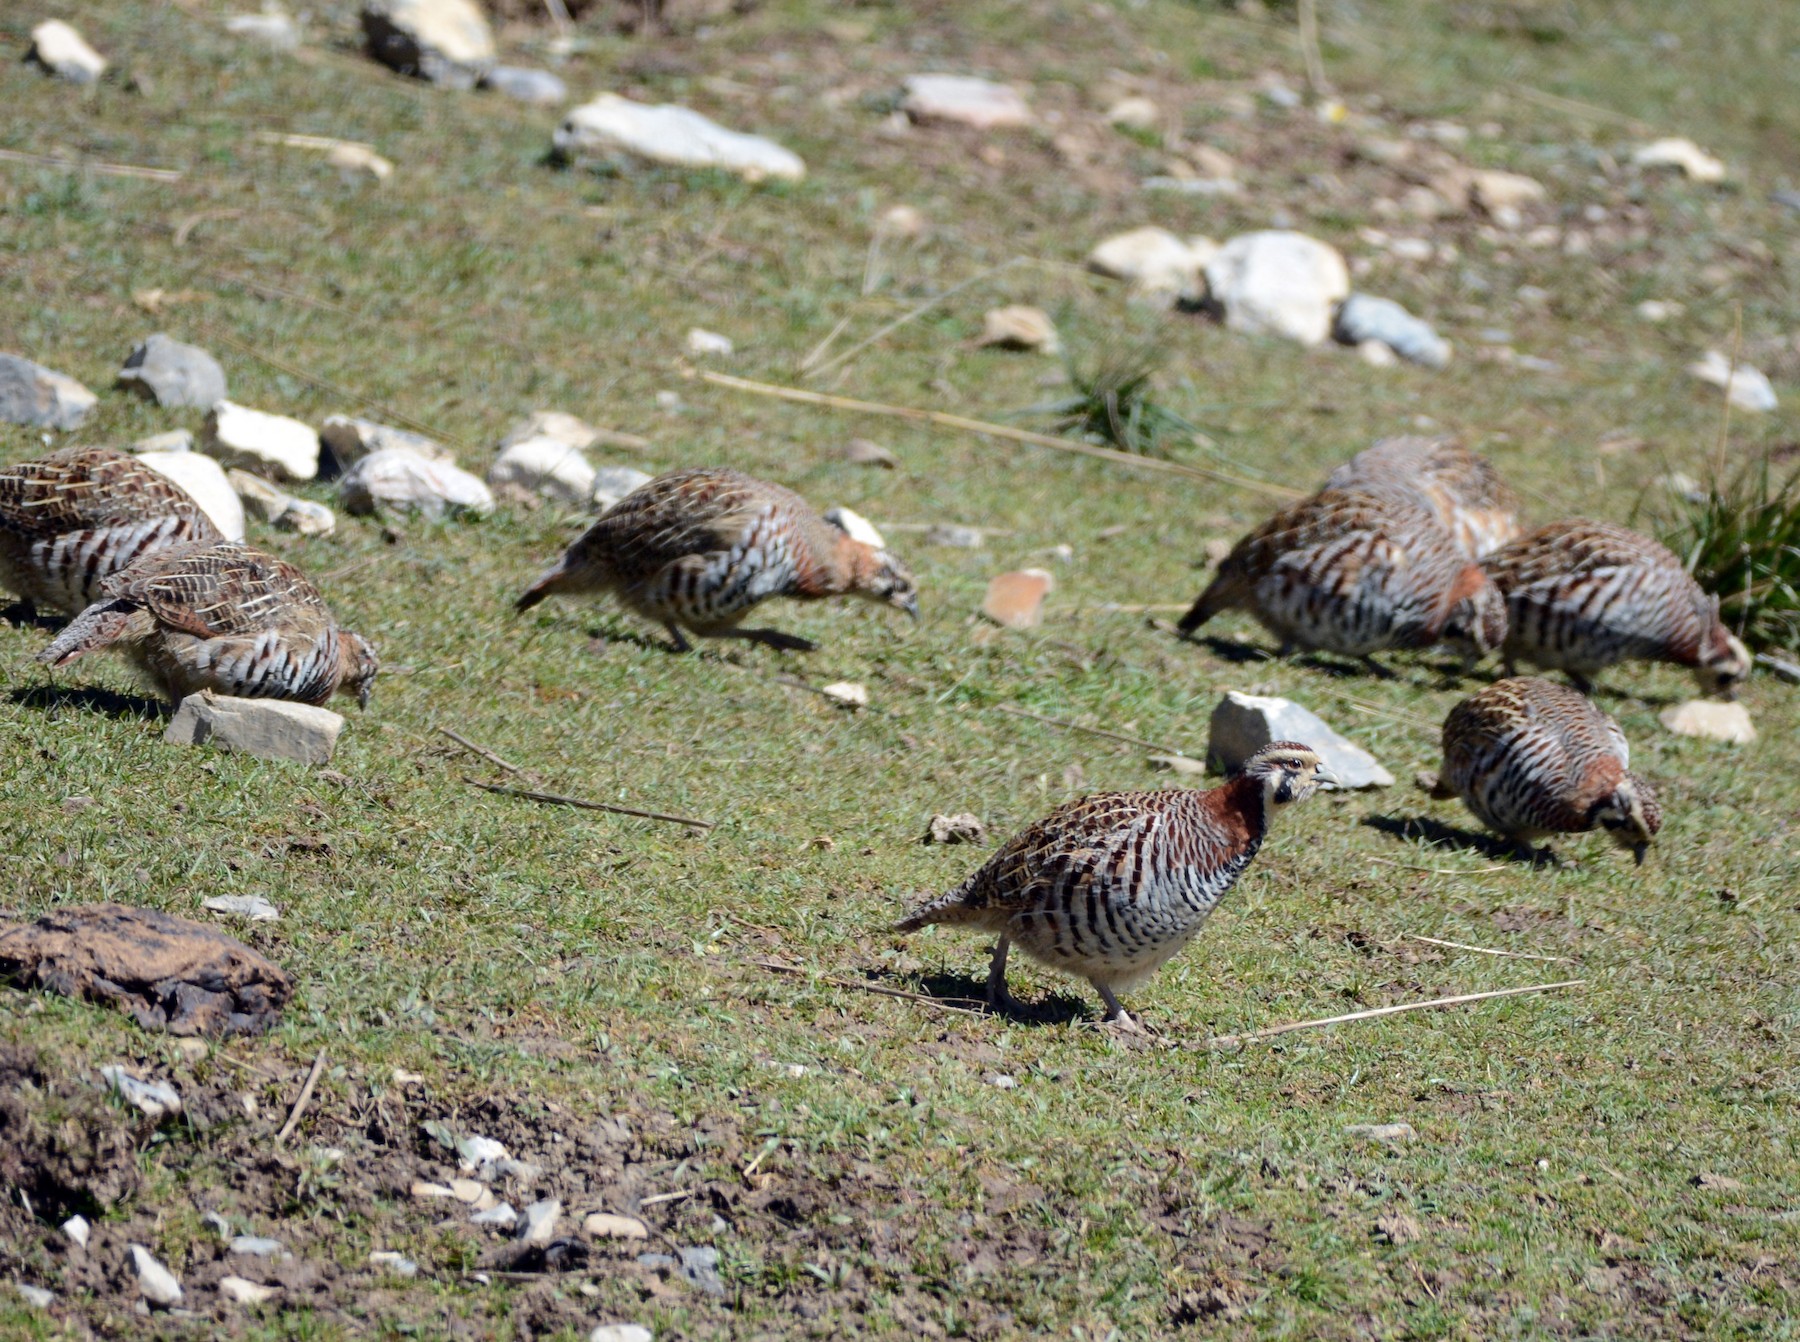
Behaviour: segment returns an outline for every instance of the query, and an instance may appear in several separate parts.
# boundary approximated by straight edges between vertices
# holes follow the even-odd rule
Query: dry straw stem
[[[1517,952],[1488,948],[1446,940],[1437,939],[1415,934],[1402,934],[1403,938],[1428,944],[1495,956],[1564,963],[1574,963],[1570,957]]]
[[[462,780],[465,784],[499,795],[513,796],[546,804],[598,811],[683,825],[704,832],[715,827],[715,822],[702,819],[595,801],[536,790],[486,783],[465,776]]]
[[[827,976],[819,976],[818,981],[836,987],[921,1003],[938,1009],[966,1014],[984,1014],[983,1008],[975,1006],[967,1006],[933,996]],[[799,977],[814,977],[804,968],[774,961],[756,960],[749,963],[769,971]]]
[[[1437,1009],[1480,1001],[1582,987],[1588,980],[1577,979],[1487,992],[1459,995],[1396,1005],[1343,1015],[1280,1025],[1250,1032],[1216,1036],[1203,1046],[1212,1049],[1235,1046],[1292,1032],[1321,1028],[1415,1011]]]
[[[686,374],[717,385],[752,394],[866,414],[930,423],[975,434],[991,436],[1095,458],[1136,468],[1229,485],[1286,499],[1306,498],[1306,492],[1186,464],[1124,452],[1052,435],[933,410],[865,401],[805,389],[762,382],[710,370],[689,368]]]
[[[1187,752],[1168,745],[1081,724],[1040,714],[1014,706],[1004,705],[994,705],[994,711],[1039,722],[1072,731],[1107,739],[1172,755],[1187,757]]]
[[[103,175],[167,182],[181,181],[184,175],[181,171],[93,160],[85,160],[67,156],[48,156],[13,150],[0,149],[0,162],[13,162],[68,171],[80,171]]]
[[[326,1050],[321,1048],[315,1058],[287,1120],[274,1139],[277,1146],[283,1145],[295,1130],[312,1096],[326,1061]]]

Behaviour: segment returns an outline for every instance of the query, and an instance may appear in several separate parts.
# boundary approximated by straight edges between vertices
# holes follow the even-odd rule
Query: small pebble
[[[1348,1125],[1344,1130],[1347,1135],[1391,1145],[1411,1141],[1417,1134],[1409,1123],[1356,1124]]]
[[[41,1287],[20,1282],[15,1284],[17,1290],[27,1303],[38,1309],[49,1309],[55,1298],[53,1292]]]
[[[60,1227],[64,1235],[73,1243],[84,1250],[89,1244],[91,1230],[90,1223],[78,1213],[65,1221]]]
[[[182,1299],[182,1289],[178,1279],[143,1246],[132,1244],[129,1248],[140,1292],[151,1303],[167,1306],[177,1303]]]
[[[526,1206],[522,1213],[522,1220],[518,1232],[518,1239],[528,1243],[549,1243],[554,1237],[563,1212],[563,1203],[558,1199],[544,1199]]]
[[[281,1241],[272,1238],[246,1235],[233,1237],[229,1245],[231,1253],[259,1257],[270,1257],[285,1256],[285,1247]]]
[[[405,1278],[415,1277],[418,1271],[417,1262],[395,1251],[374,1251],[367,1256],[370,1265],[385,1268],[393,1274]]]
[[[648,1229],[644,1222],[635,1217],[597,1211],[589,1214],[583,1219],[582,1231],[593,1238],[638,1239],[648,1239]]]
[[[614,1323],[596,1326],[588,1335],[588,1342],[654,1342],[654,1335],[650,1329],[637,1324]]]
[[[228,1275],[218,1281],[219,1294],[236,1303],[253,1305],[266,1302],[277,1294],[277,1288],[266,1286],[235,1275]]]
[[[1016,1088],[1017,1082],[1011,1075],[998,1073],[989,1073],[984,1078],[986,1084],[1002,1090],[1010,1090]]]
[[[518,1214],[509,1203],[500,1202],[490,1207],[477,1212],[470,1218],[472,1224],[486,1227],[490,1226],[505,1230],[514,1228],[518,1220]]]

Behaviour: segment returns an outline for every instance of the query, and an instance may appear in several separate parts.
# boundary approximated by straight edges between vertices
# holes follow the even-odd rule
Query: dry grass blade
[[[546,804],[598,811],[683,825],[704,832],[715,827],[716,822],[674,814],[595,801],[536,790],[485,783],[465,776],[462,781],[466,784],[499,795],[513,796]]]
[[[969,1014],[984,1014],[983,1008],[976,1005],[963,1005],[933,996],[828,976],[819,976],[819,981],[836,987],[916,1002],[944,1010]],[[768,971],[800,977],[814,977],[806,969],[773,961],[757,961],[749,962]]]
[[[1433,938],[1415,934],[1401,934],[1406,939],[1443,947],[1508,958],[1518,958],[1539,961],[1563,963],[1575,963],[1572,957],[1516,952],[1482,947],[1469,944]]]
[[[127,164],[34,154],[15,150],[0,149],[0,162],[14,162],[63,170],[90,172],[100,175],[122,177],[153,181],[174,182],[182,180],[185,174],[180,171]]]
[[[1035,721],[1067,730],[1111,740],[1168,754],[1187,757],[1187,751],[1155,742],[1040,714],[1011,705],[994,705],[994,711]]]
[[[1501,990],[1439,998],[1390,1006],[1325,1018],[1296,1022],[1244,1033],[1216,1036],[1203,1045],[1208,1048],[1229,1047],[1293,1032],[1328,1027],[1415,1011],[1438,1009],[1481,1001],[1574,988],[1584,986],[1588,980],[1578,979]]]
[[[294,1132],[313,1094],[326,1062],[326,1050],[321,1048],[315,1058],[287,1120],[274,1139],[276,1146],[283,1145]]]

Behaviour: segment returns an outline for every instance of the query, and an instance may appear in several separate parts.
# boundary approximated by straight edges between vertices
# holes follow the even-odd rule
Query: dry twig
[[[994,705],[995,711],[1086,734],[1156,751],[1160,753],[1188,757],[1186,751],[1159,743],[1040,714],[1009,705]]]
[[[1571,957],[1518,952],[1487,948],[1414,934],[1402,934],[1403,938],[1432,945],[1509,958],[1520,958],[1541,961],[1567,963],[1575,963]]]
[[[1508,989],[1452,996],[1395,1005],[1331,1017],[1286,1024],[1249,1032],[1216,1036],[1203,1045],[1208,1048],[1229,1047],[1297,1031],[1321,1028],[1408,1012],[1443,1008],[1480,1001],[1584,986],[1588,980],[1578,979]]]
[[[715,822],[702,819],[595,801],[531,789],[517,788],[481,782],[464,776],[463,783],[495,794],[513,796],[546,804],[598,811],[683,825],[704,832],[715,827]]]
[[[167,182],[180,181],[184,175],[181,171],[60,156],[39,155],[15,150],[0,149],[0,161],[21,163],[70,171],[83,171],[103,175]]]
[[[326,1061],[326,1050],[321,1048],[315,1058],[287,1120],[274,1139],[276,1146],[283,1145],[295,1130],[312,1096]]]
[[[933,996],[828,976],[820,976],[819,981],[832,986],[922,1003],[939,1009],[967,1014],[983,1014],[983,1009],[975,1005],[965,1006]],[[801,977],[811,977],[809,971],[803,968],[772,961],[756,960],[749,963],[770,971]]]

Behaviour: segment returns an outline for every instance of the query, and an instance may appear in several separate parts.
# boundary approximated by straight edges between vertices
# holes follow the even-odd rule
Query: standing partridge
[[[1468,559],[1476,561],[1521,534],[1518,498],[1488,460],[1453,439],[1404,436],[1380,440],[1332,473],[1326,488],[1355,488],[1378,494],[1394,493],[1420,503],[1434,513]]]
[[[336,692],[354,693],[365,708],[379,664],[372,648],[360,635],[341,629],[315,587],[291,564],[240,543],[192,544],[151,553],[101,583],[101,595],[59,634],[38,660],[58,668],[86,654],[117,645],[172,702],[203,689],[229,696],[282,699],[322,705]]]
[[[67,614],[78,613],[98,597],[103,580],[157,549],[189,542],[216,542],[224,539],[199,506],[180,486],[128,454],[104,447],[67,447],[40,459],[0,469],[0,585],[25,601]]]
[[[1640,863],[1661,822],[1660,806],[1652,786],[1629,770],[1629,746],[1619,726],[1580,692],[1537,677],[1504,678],[1453,707],[1442,730],[1444,758],[1434,796],[1460,797],[1473,815],[1488,827],[1521,843],[1552,834],[1585,832],[1601,826]]]
[[[1579,688],[1588,689],[1590,675],[1625,660],[1665,661],[1692,668],[1704,693],[1730,695],[1751,670],[1749,650],[1721,624],[1717,597],[1705,594],[1671,551],[1646,535],[1609,523],[1574,518],[1548,525],[1501,548],[1482,562],[1484,569],[1504,596],[1508,618],[1503,650],[1510,676],[1517,661],[1566,672]]]
[[[1424,647],[1445,638],[1470,644],[1479,655],[1496,648],[1504,635],[1504,613],[1499,597],[1480,567],[1470,562],[1430,511],[1420,502],[1353,489],[1326,489],[1277,513],[1234,547],[1177,628],[1186,637],[1224,609],[1245,609],[1281,640],[1282,655],[1297,646],[1364,658],[1382,649]]]
[[[1014,837],[964,883],[895,925],[904,933],[933,924],[971,926],[999,935],[986,984],[988,1001],[995,1010],[1011,1009],[1004,968],[1012,943],[1048,967],[1088,979],[1106,1006],[1106,1020],[1128,1030],[1136,1028],[1117,997],[1144,984],[1200,931],[1209,914],[1255,857],[1279,808],[1304,800],[1335,779],[1312,749],[1289,741],[1263,746],[1224,785],[1206,792],[1179,789],[1093,795],[1070,802]]]
[[[786,650],[812,650],[810,641],[769,629],[743,629],[738,625],[765,598],[784,596],[809,601],[850,594],[917,615],[916,589],[911,574],[897,556],[855,539],[822,518],[797,493],[728,468],[693,468],[665,474],[642,485],[609,510],[570,547],[558,565],[540,576],[516,603],[521,611],[554,594],[610,593],[637,614],[666,626],[679,652],[690,648],[682,629],[707,638],[745,638]]]

